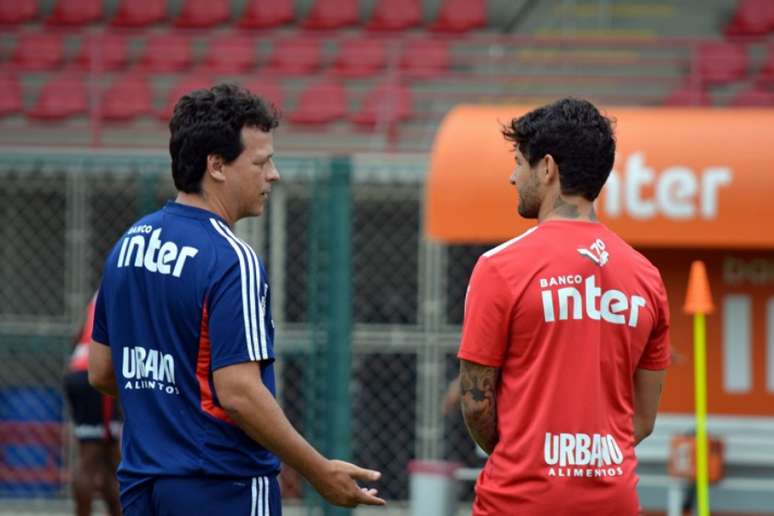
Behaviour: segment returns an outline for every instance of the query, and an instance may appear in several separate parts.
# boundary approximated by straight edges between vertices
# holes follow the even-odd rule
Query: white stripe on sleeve
[[[251,487],[251,492],[252,496],[251,503],[251,516],[256,516],[257,502],[257,491],[256,478],[252,478]]]
[[[264,487],[264,496],[265,512],[264,516],[270,516],[269,493],[269,481],[268,477],[263,477]]]
[[[245,329],[245,335],[249,356],[252,361],[256,360],[255,346],[255,342],[252,338],[253,330],[249,314],[248,297],[248,285],[245,268],[245,259],[238,245],[219,225],[218,221],[212,218],[209,220],[218,233],[226,239],[234,250],[239,260],[242,297],[243,316]]]

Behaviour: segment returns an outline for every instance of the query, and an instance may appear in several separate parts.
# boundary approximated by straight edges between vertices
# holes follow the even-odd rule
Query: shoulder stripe
[[[249,356],[252,361],[256,361],[255,342],[252,337],[253,329],[252,321],[249,314],[250,309],[248,301],[249,297],[248,292],[248,285],[247,281],[245,259],[237,243],[220,227],[219,222],[215,219],[211,217],[210,221],[212,225],[221,236],[229,243],[236,253],[239,262],[240,270],[240,275],[242,295],[242,300],[243,316],[245,328],[245,337]]]
[[[266,341],[265,322],[264,324],[265,313],[265,309],[261,300],[261,272],[257,257],[251,246],[244,241],[238,238],[224,223],[220,222],[221,228],[233,239],[241,246],[244,252],[250,274],[248,286],[249,290],[251,321],[253,331],[252,336],[258,360],[264,360],[269,358]]]
[[[496,254],[529,235],[539,228],[538,226],[534,226],[518,236],[499,245],[491,249],[482,255],[486,257],[490,257]]]

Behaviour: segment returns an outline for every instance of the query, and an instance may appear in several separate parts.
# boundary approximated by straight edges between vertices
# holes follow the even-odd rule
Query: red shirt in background
[[[652,264],[601,223],[550,219],[482,255],[474,268],[468,290],[459,358],[501,370],[496,392],[498,442],[476,483],[475,516],[589,514],[618,516],[638,513],[636,462],[633,429],[633,376],[637,368],[663,370],[670,364],[668,302],[659,272]]]
[[[88,353],[91,340],[94,318],[95,302],[96,296],[90,300],[86,310],[86,318],[78,341],[71,356],[69,364],[69,370],[73,372],[84,371],[88,371]]]

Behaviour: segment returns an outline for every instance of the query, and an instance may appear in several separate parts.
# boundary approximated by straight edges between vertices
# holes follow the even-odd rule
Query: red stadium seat
[[[308,125],[315,125],[329,123],[344,118],[347,111],[346,91],[340,83],[328,79],[310,86],[301,95],[297,107],[290,117],[292,123]]]
[[[60,34],[39,32],[24,32],[17,38],[16,47],[10,62],[13,67],[26,71],[36,71],[53,70],[61,65],[64,57],[62,36]]]
[[[192,61],[192,56],[190,40],[185,36],[173,33],[151,35],[148,39],[137,66],[138,70],[149,73],[165,73],[178,72],[184,70],[190,66]]]
[[[346,77],[366,77],[383,70],[387,62],[387,47],[385,41],[379,38],[361,36],[346,40],[341,43],[338,54],[334,63],[334,70],[338,75]]]
[[[385,83],[377,86],[368,93],[360,110],[350,118],[353,122],[363,127],[372,128],[376,126],[383,125],[390,127],[397,123],[411,118],[413,114],[411,94],[410,90],[401,84],[391,83]]]
[[[103,16],[103,0],[58,0],[58,1],[51,15],[46,19],[46,23],[50,25],[62,25],[75,26],[87,24],[101,20]]]
[[[38,16],[38,2],[35,0],[0,0],[0,25],[17,25],[32,21]]]
[[[215,26],[223,23],[229,20],[230,16],[230,0],[185,0],[182,10],[178,16],[173,22],[175,26],[189,28],[206,28]]]
[[[699,84],[688,82],[672,91],[664,100],[664,105],[672,107],[687,106],[707,106],[711,105],[711,100],[706,90]]]
[[[86,70],[92,69],[109,71],[113,71],[126,67],[128,60],[128,47],[126,37],[120,34],[103,33],[103,34],[83,38],[81,46],[75,61],[76,67]]]
[[[100,115],[103,119],[111,121],[129,121],[141,116],[150,114],[152,110],[152,94],[147,79],[141,75],[129,75],[115,78],[110,87],[101,95],[100,110]]]
[[[245,9],[238,22],[239,27],[245,28],[256,29],[271,28],[290,23],[294,20],[294,9],[292,0],[274,0],[270,1],[262,0],[249,0]]]
[[[303,27],[313,29],[334,29],[358,25],[358,0],[315,0],[315,1],[309,13],[303,23]]]
[[[245,88],[264,99],[269,101],[278,108],[282,107],[284,100],[284,92],[280,83],[270,78],[258,77],[259,78],[254,78],[244,84]]]
[[[430,30],[450,32],[461,32],[473,29],[486,27],[487,23],[486,10],[486,0],[444,0],[439,10],[435,20],[430,26]]]
[[[20,112],[23,108],[22,93],[20,84],[17,77],[4,74],[0,76],[0,89],[3,93],[0,97],[0,116],[5,116]]]
[[[50,78],[45,84],[33,108],[26,113],[31,118],[43,120],[53,120],[62,119],[76,115],[83,115],[88,112],[89,102],[88,88],[79,75],[67,73]]]
[[[367,24],[367,28],[373,30],[401,30],[406,29],[420,25],[422,16],[421,3],[419,0],[380,0],[377,3]]]
[[[274,74],[295,76],[308,74],[316,71],[321,67],[322,61],[321,41],[317,38],[301,36],[295,36],[275,41],[273,46],[272,53],[269,59],[268,68]]]
[[[156,113],[158,117],[163,123],[168,123],[172,115],[175,105],[182,96],[198,89],[208,89],[214,85],[212,78],[204,75],[195,74],[182,78],[171,90],[167,99],[165,106]]]
[[[110,25],[120,27],[146,27],[162,21],[166,18],[166,0],[120,0],[116,14],[110,21]]]
[[[754,86],[742,91],[733,98],[729,104],[729,105],[739,107],[774,107],[774,92],[767,91],[759,86]]]
[[[730,22],[726,27],[725,34],[730,37],[737,36],[763,36],[774,31],[774,3],[770,0],[741,0],[738,4],[737,8]]]
[[[219,36],[208,42],[207,50],[200,67],[205,73],[222,74],[238,74],[250,71],[255,66],[257,53],[256,49],[257,43],[255,38],[246,35],[232,34],[228,34]]]
[[[709,84],[726,83],[744,78],[747,74],[748,62],[746,47],[734,43],[726,42],[713,42],[700,45],[697,50],[698,71],[703,81]]]
[[[400,62],[400,66],[403,72],[410,77],[424,79],[430,79],[441,75],[449,68],[451,59],[448,43],[440,39],[424,38],[410,40],[406,42]]]

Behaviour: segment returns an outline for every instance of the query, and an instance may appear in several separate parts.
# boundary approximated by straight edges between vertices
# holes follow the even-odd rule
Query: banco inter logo
[[[559,276],[539,279],[539,283],[544,314],[544,320],[548,323],[571,319],[580,320],[586,317],[593,320],[603,320],[612,324],[627,324],[631,327],[636,327],[639,319],[639,310],[647,305],[643,297],[636,295],[629,296],[618,289],[603,290],[596,286],[596,279],[594,275],[583,278],[578,273]]]
[[[622,465],[624,458],[622,451],[615,438],[610,434],[561,433],[555,434],[550,432],[545,434],[544,449],[544,461],[549,468],[547,474],[553,477],[584,477],[591,478],[623,475]]]
[[[150,272],[166,275],[170,274],[175,277],[180,277],[187,259],[195,257],[198,253],[198,249],[190,246],[184,246],[180,248],[172,241],[162,242],[161,237],[162,228],[153,229],[151,225],[137,225],[129,229],[122,243],[118,259],[117,268],[131,266],[144,268]],[[145,234],[150,234],[150,239],[146,242]]]
[[[122,360],[122,375],[125,379],[124,390],[156,390],[170,394],[179,394],[175,379],[175,364],[174,357],[170,354],[166,354],[154,349],[147,349],[140,346],[128,347],[124,346]]]

